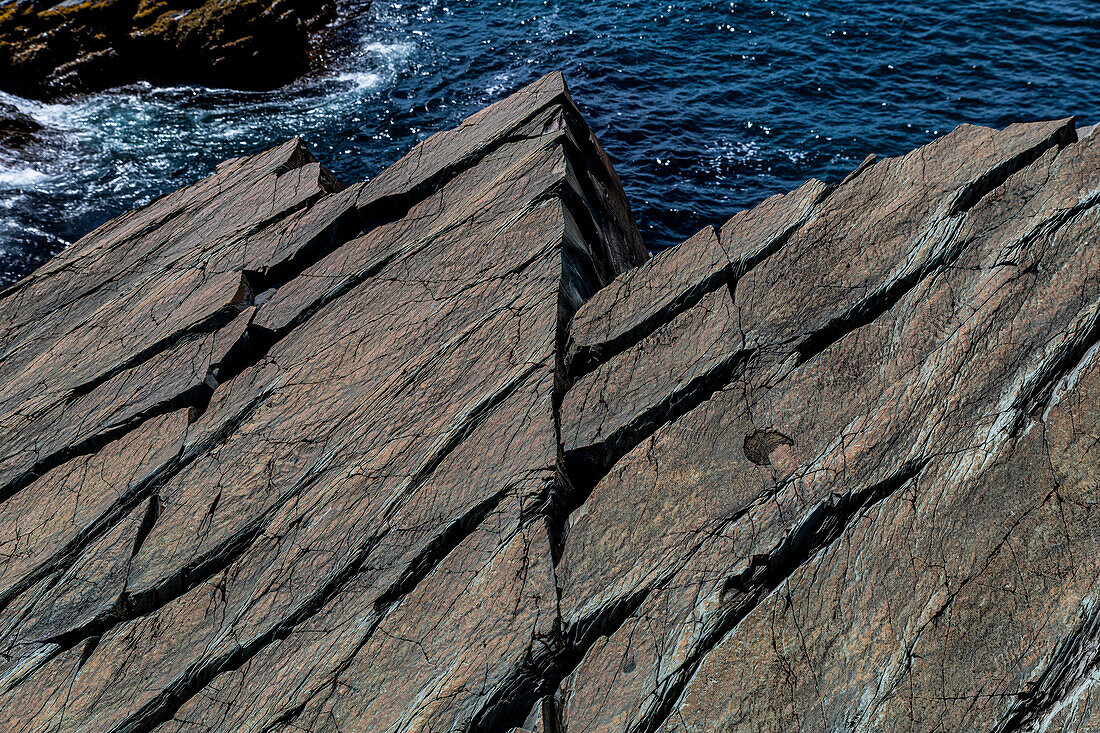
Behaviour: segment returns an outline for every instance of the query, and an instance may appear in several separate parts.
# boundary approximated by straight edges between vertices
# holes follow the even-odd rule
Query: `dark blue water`
[[[1016,121],[1077,115],[1082,122],[1100,121],[1100,0],[886,2],[867,0],[789,2],[785,0],[627,2],[562,0],[375,2],[367,9],[349,0],[340,37],[342,57],[331,70],[274,93],[246,94],[206,89],[129,87],[70,104],[42,105],[0,96],[61,131],[43,151],[21,159],[0,155],[0,283],[9,282],[102,221],[210,172],[219,160],[257,150],[298,133],[306,138],[319,158],[347,182],[369,178],[402,155],[411,145],[551,70],[564,70],[578,102],[617,166],[651,249],[674,245],[706,223],[720,223],[737,210],[813,177],[839,178],[869,153],[900,155],[965,121],[1000,126]]]

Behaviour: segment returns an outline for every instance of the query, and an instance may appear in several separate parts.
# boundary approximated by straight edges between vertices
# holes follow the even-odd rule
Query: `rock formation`
[[[557,75],[550,76],[424,142],[371,182],[342,188],[297,141],[222,165],[214,175],[103,226],[0,296],[0,730],[17,732],[584,731],[1089,730],[1100,722],[1100,611],[1092,591],[1100,576],[1100,235],[1100,136],[1083,137],[1071,120],[1013,125],[1002,131],[966,125],[903,158],[869,159],[839,185],[810,181],[648,260],[617,177]]]
[[[14,150],[22,149],[36,141],[38,135],[43,129],[42,125],[12,105],[0,102],[0,149],[4,148]]]
[[[313,41],[316,33],[335,16],[335,0],[66,0],[12,0],[0,4],[0,88],[22,96],[43,99],[93,91],[142,80],[173,84],[198,84],[249,89],[271,88],[287,83],[308,69],[316,53]]]

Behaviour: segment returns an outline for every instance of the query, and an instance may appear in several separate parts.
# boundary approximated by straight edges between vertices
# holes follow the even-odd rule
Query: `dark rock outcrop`
[[[198,84],[246,89],[272,88],[285,84],[308,70],[317,54],[316,35],[335,15],[335,0],[65,0],[11,0],[0,5],[0,88],[26,97],[49,98],[94,91],[141,80],[163,83]]]
[[[12,105],[0,102],[0,148],[15,150],[24,148],[36,141],[43,128],[41,124]]]
[[[1100,504],[1100,135],[1079,139],[1072,120],[958,130],[900,159],[870,159],[839,185],[810,182],[648,260],[617,177],[556,74],[426,141],[371,182],[343,188],[296,142],[222,165],[213,176],[106,225],[0,296],[0,729],[7,731],[588,731],[1081,730],[1098,722]]]

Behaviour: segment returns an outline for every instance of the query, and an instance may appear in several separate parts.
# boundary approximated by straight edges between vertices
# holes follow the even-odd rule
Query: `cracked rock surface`
[[[615,172],[555,73],[423,143],[371,182],[344,187],[295,140],[253,157],[226,162],[211,176],[101,227],[0,297],[0,731],[576,732],[1090,730],[1100,719],[1100,358],[1100,139],[1066,120],[989,129],[967,125],[899,159],[869,159],[840,184],[811,181],[649,260]]]

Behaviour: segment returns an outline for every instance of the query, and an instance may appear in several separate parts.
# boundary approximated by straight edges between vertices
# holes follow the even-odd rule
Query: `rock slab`
[[[1019,124],[1000,130],[965,125],[907,156],[868,160],[841,183],[809,182],[649,259],[609,160],[555,73],[427,141],[369,183],[343,186],[296,139],[252,157],[226,162],[210,177],[103,226],[0,296],[0,723],[2,731],[256,731],[502,731],[574,732],[1086,730],[1100,719],[1100,613],[1094,603],[1100,553],[1100,136],[1079,135],[1072,120]]]

